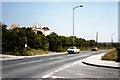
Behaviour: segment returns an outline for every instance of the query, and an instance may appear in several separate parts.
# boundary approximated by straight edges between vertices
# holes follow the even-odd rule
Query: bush
[[[22,56],[19,52],[15,52],[14,55],[18,56]]]
[[[114,49],[113,49],[109,51],[103,56],[102,55],[102,60],[115,61],[120,62],[120,48],[116,48]]]
[[[31,48],[29,46],[25,49],[30,50],[31,50]]]
[[[22,55],[23,56],[28,56],[27,52],[28,51],[24,49]]]

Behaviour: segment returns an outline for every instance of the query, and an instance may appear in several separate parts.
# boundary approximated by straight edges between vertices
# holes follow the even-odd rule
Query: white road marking
[[[75,73],[73,74],[80,75],[85,75],[80,73]]]
[[[41,78],[49,78],[50,77],[55,73],[67,68],[79,63],[83,61],[81,60],[76,62],[75,61],[72,65],[72,62],[71,65],[65,66],[64,67],[52,72],[47,75],[45,75]]]
[[[52,79],[57,78],[64,78],[66,77],[55,76],[51,76],[51,78],[54,78]]]
[[[63,57],[52,57],[54,58],[49,58],[52,59],[58,59]]]
[[[69,56],[75,56],[73,55],[66,55]]]
[[[22,63],[18,63],[21,64],[32,63],[40,61],[44,61],[42,60],[37,60],[35,61],[26,62]]]
[[[28,62],[20,63],[18,64],[23,64],[32,63],[40,61],[49,60],[50,59],[44,59],[42,60],[37,60]],[[56,59],[61,58],[63,57],[55,57],[53,58],[49,58],[52,59]]]
[[[67,68],[77,64],[80,63],[82,63],[82,60],[84,59],[77,61],[64,66],[64,67],[61,68],[52,72],[48,74],[43,76],[42,78],[49,78],[50,77],[55,73]],[[88,54],[84,54],[86,55],[82,55],[81,57],[90,55]],[[55,77],[54,76],[54,78],[55,78]]]
[[[47,75],[45,75],[41,78],[50,78],[52,75],[53,74],[62,70],[72,66],[81,62],[83,61],[81,60],[76,62],[69,64],[71,65],[64,66],[64,67],[52,72]]]

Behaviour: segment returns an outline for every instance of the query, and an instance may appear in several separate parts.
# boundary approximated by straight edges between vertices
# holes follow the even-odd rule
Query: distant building
[[[32,29],[36,34],[39,30],[40,31],[46,36],[51,34],[51,32],[49,28],[47,27],[43,27],[42,29],[42,26],[40,24],[36,23],[34,23],[32,27]]]
[[[21,27],[17,24],[13,24],[9,29],[9,30],[14,29],[16,29],[17,27],[17,29]]]
[[[36,23],[34,23],[32,27],[34,29],[41,29],[42,26],[40,24]]]

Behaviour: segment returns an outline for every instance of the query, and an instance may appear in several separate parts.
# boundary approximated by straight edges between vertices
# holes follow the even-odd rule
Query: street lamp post
[[[77,6],[73,8],[73,48],[74,46],[74,10],[79,7],[83,7],[83,5],[79,5],[81,6]]]

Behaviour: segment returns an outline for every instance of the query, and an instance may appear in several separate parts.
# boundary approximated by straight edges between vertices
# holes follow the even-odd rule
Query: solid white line
[[[28,62],[20,63],[18,64],[21,64],[32,63],[40,61],[49,60],[50,59],[44,59],[42,60],[37,60]],[[49,58],[52,59],[56,59],[61,58],[63,57],[56,57],[52,58]]]
[[[47,75],[45,75],[41,78],[47,78],[51,77],[51,75],[62,70],[72,66],[81,62],[83,61],[81,60],[76,62],[69,64],[71,65],[64,66],[64,67],[52,72]]]
[[[56,59],[61,58],[63,57],[54,57],[52,58],[49,59]]]
[[[73,55],[66,55],[69,56],[75,56]]]
[[[23,64],[32,63],[40,61],[44,61],[42,60],[35,60],[37,61],[33,61],[21,63],[18,64]]]
[[[78,61],[68,64],[70,65],[65,65],[65,66],[59,69],[52,72],[48,74],[43,76],[42,78],[48,78],[52,76],[52,74],[53,74],[67,68],[77,64],[81,62],[82,62],[83,59]],[[88,54],[84,54],[86,55],[82,55],[81,57],[90,55]]]
[[[66,77],[55,76],[51,76],[51,78],[54,78],[52,79],[57,78],[64,78]]]

